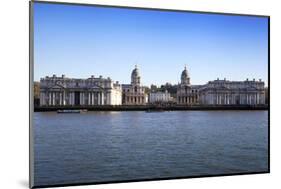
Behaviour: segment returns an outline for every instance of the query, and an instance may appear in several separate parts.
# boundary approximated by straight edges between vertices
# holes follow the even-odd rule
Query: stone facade
[[[145,92],[145,87],[140,85],[142,84],[140,82],[141,78],[137,66],[136,66],[131,75],[131,84],[123,84],[122,87],[123,94],[122,95],[122,104],[127,105],[145,105],[147,102],[147,96]]]
[[[265,91],[264,82],[260,80],[256,81],[255,79],[251,81],[247,79],[246,81],[229,81],[225,79],[221,80],[217,79],[218,80],[210,81],[204,85],[190,85],[190,78],[186,66],[181,75],[181,82],[178,86],[177,93],[177,104],[182,105],[192,105],[196,104],[205,105],[252,105],[265,104]]]
[[[121,85],[117,82],[113,82],[110,78],[104,78],[101,76],[97,78],[93,76],[87,79],[82,79],[66,78],[63,74],[60,78],[55,75],[51,77],[46,76],[45,78],[40,78],[40,106],[73,106],[118,105],[145,105],[148,101],[148,96],[145,91],[145,87],[141,85],[141,79],[137,65],[131,75],[131,84],[125,84]],[[177,85],[176,98],[176,103],[180,105],[253,105],[266,104],[266,94],[265,85],[263,81],[250,80],[240,81],[217,80],[211,81],[204,85],[191,85],[190,81],[190,77],[186,67],[185,67],[181,74],[181,82]],[[169,103],[173,101],[170,92],[151,92],[149,95],[149,103]]]
[[[253,80],[237,81],[229,81],[225,79],[221,80],[218,79],[210,82],[200,88],[200,104],[215,105],[252,105],[265,104],[265,93],[264,82],[260,80],[258,81]]]
[[[153,103],[151,104],[155,103],[168,102],[172,102],[173,100],[173,98],[172,98],[170,93],[166,90],[165,92],[159,92],[161,91],[155,92],[151,92],[149,95],[149,103]]]
[[[177,104],[184,105],[189,105],[198,104],[199,102],[199,93],[200,85],[191,85],[190,82],[190,78],[186,66],[181,75],[181,82],[178,86],[177,91]]]
[[[82,79],[66,78],[63,74],[60,78],[55,75],[51,77],[46,76],[40,80],[40,106],[63,106],[68,105],[72,106],[83,105],[91,106],[96,105],[122,105],[122,91],[121,86],[118,82],[114,83],[110,78],[103,78],[101,75],[98,79],[93,76],[87,79]]]

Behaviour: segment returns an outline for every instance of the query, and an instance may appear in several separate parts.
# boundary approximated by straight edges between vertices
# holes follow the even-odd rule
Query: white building
[[[131,84],[122,84],[122,93],[123,91],[122,98],[122,104],[127,105],[145,105],[147,102],[147,95],[145,92],[145,87],[143,86],[141,86],[140,79],[141,79],[138,68],[136,66],[131,75]]]
[[[252,105],[265,104],[265,91],[264,82],[260,80],[256,81],[255,79],[251,81],[247,79],[246,81],[229,81],[225,79],[221,80],[217,79],[218,80],[210,81],[204,85],[190,85],[190,78],[186,66],[181,75],[181,82],[178,86],[177,91],[177,104],[182,105],[191,105],[195,104],[206,105]]]
[[[155,103],[168,102],[172,102],[173,100],[173,99],[168,91],[167,90],[164,92],[159,92],[161,91],[155,92],[151,92],[149,95],[149,103]]]
[[[210,82],[200,88],[200,104],[215,105],[252,105],[265,104],[265,93],[264,82],[260,80],[255,82],[255,79],[251,81],[247,79],[248,80],[242,81],[229,81],[225,79],[221,80],[218,79]]]
[[[199,91],[200,85],[191,85],[190,83],[190,79],[189,74],[187,70],[186,65],[185,68],[182,72],[181,77],[181,82],[178,86],[177,91],[177,104],[183,105],[187,105],[198,104],[199,96]]]
[[[55,106],[76,105],[74,106],[85,105],[89,106],[98,105],[122,105],[122,91],[121,86],[118,82],[114,83],[110,78],[103,78],[101,75],[98,79],[93,76],[87,79],[82,79],[66,78],[63,74],[60,78],[55,75],[51,77],[40,78],[40,106]]]

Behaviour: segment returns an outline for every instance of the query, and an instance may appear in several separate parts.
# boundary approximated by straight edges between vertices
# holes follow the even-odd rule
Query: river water
[[[41,185],[68,184],[143,179],[154,179],[176,177],[188,177],[192,176],[226,174],[268,171],[268,111],[173,111],[148,113],[143,111],[131,111],[127,112],[88,112],[80,114],[58,114],[54,112],[34,112],[34,124],[33,128],[34,134],[34,180],[36,186]]]

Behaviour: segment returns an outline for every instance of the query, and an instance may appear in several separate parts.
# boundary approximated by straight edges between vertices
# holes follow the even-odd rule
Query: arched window
[[[137,92],[137,86],[135,86],[135,92]]]

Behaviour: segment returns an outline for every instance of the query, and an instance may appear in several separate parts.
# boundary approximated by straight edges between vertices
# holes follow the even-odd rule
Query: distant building
[[[143,86],[141,86],[140,81],[141,78],[137,66],[136,66],[131,75],[131,84],[123,84],[122,87],[122,93],[123,91],[122,98],[122,104],[127,105],[145,105],[147,102],[147,96],[145,92],[145,87]]]
[[[211,81],[204,85],[200,89],[200,104],[217,105],[250,105],[265,104],[265,91],[264,84],[261,80],[257,81],[253,80],[252,81],[248,80],[242,81],[229,81],[225,79],[221,80],[217,79],[218,80]]]
[[[204,85],[191,85],[190,78],[187,68],[185,67],[181,74],[181,82],[177,85],[172,85],[168,83],[166,85],[162,85],[159,89],[155,85],[151,85],[151,89],[141,85],[141,77],[137,65],[131,75],[131,84],[119,84],[118,82],[114,82],[109,78],[104,78],[101,76],[97,78],[93,76],[87,79],[66,78],[63,74],[60,78],[55,75],[51,77],[40,78],[40,83],[34,83],[34,105],[47,106],[74,106],[119,105],[146,105],[149,99],[149,103],[169,103],[175,101],[179,105],[256,105],[268,103],[267,92],[263,81],[250,80],[240,81],[217,80],[211,81]]]
[[[191,85],[190,83],[190,79],[189,74],[187,70],[186,65],[185,68],[182,72],[181,77],[181,82],[178,86],[177,91],[177,104],[183,105],[187,105],[198,104],[199,102],[199,91],[200,85]]]
[[[190,85],[190,78],[186,66],[181,75],[181,82],[178,86],[177,91],[177,104],[182,105],[192,105],[196,104],[205,105],[252,105],[265,104],[265,97],[266,93],[263,81],[259,80],[260,81],[255,81],[255,79],[251,81],[247,79],[246,81],[229,81],[225,79],[221,80],[217,79],[218,80],[210,81],[204,85]]]
[[[148,97],[149,103],[157,103],[168,102],[172,102],[173,100],[173,98],[172,98],[170,93],[166,90],[165,92],[157,91],[159,92],[151,92],[149,95],[149,99]]]
[[[80,105],[86,105],[90,106],[97,105],[121,105],[122,101],[122,93],[121,86],[118,82],[114,83],[110,78],[104,78],[101,76],[97,78],[93,76],[87,79],[82,79],[66,78],[63,74],[60,78],[53,74],[53,77],[46,77],[40,79],[40,106],[51,106]]]

